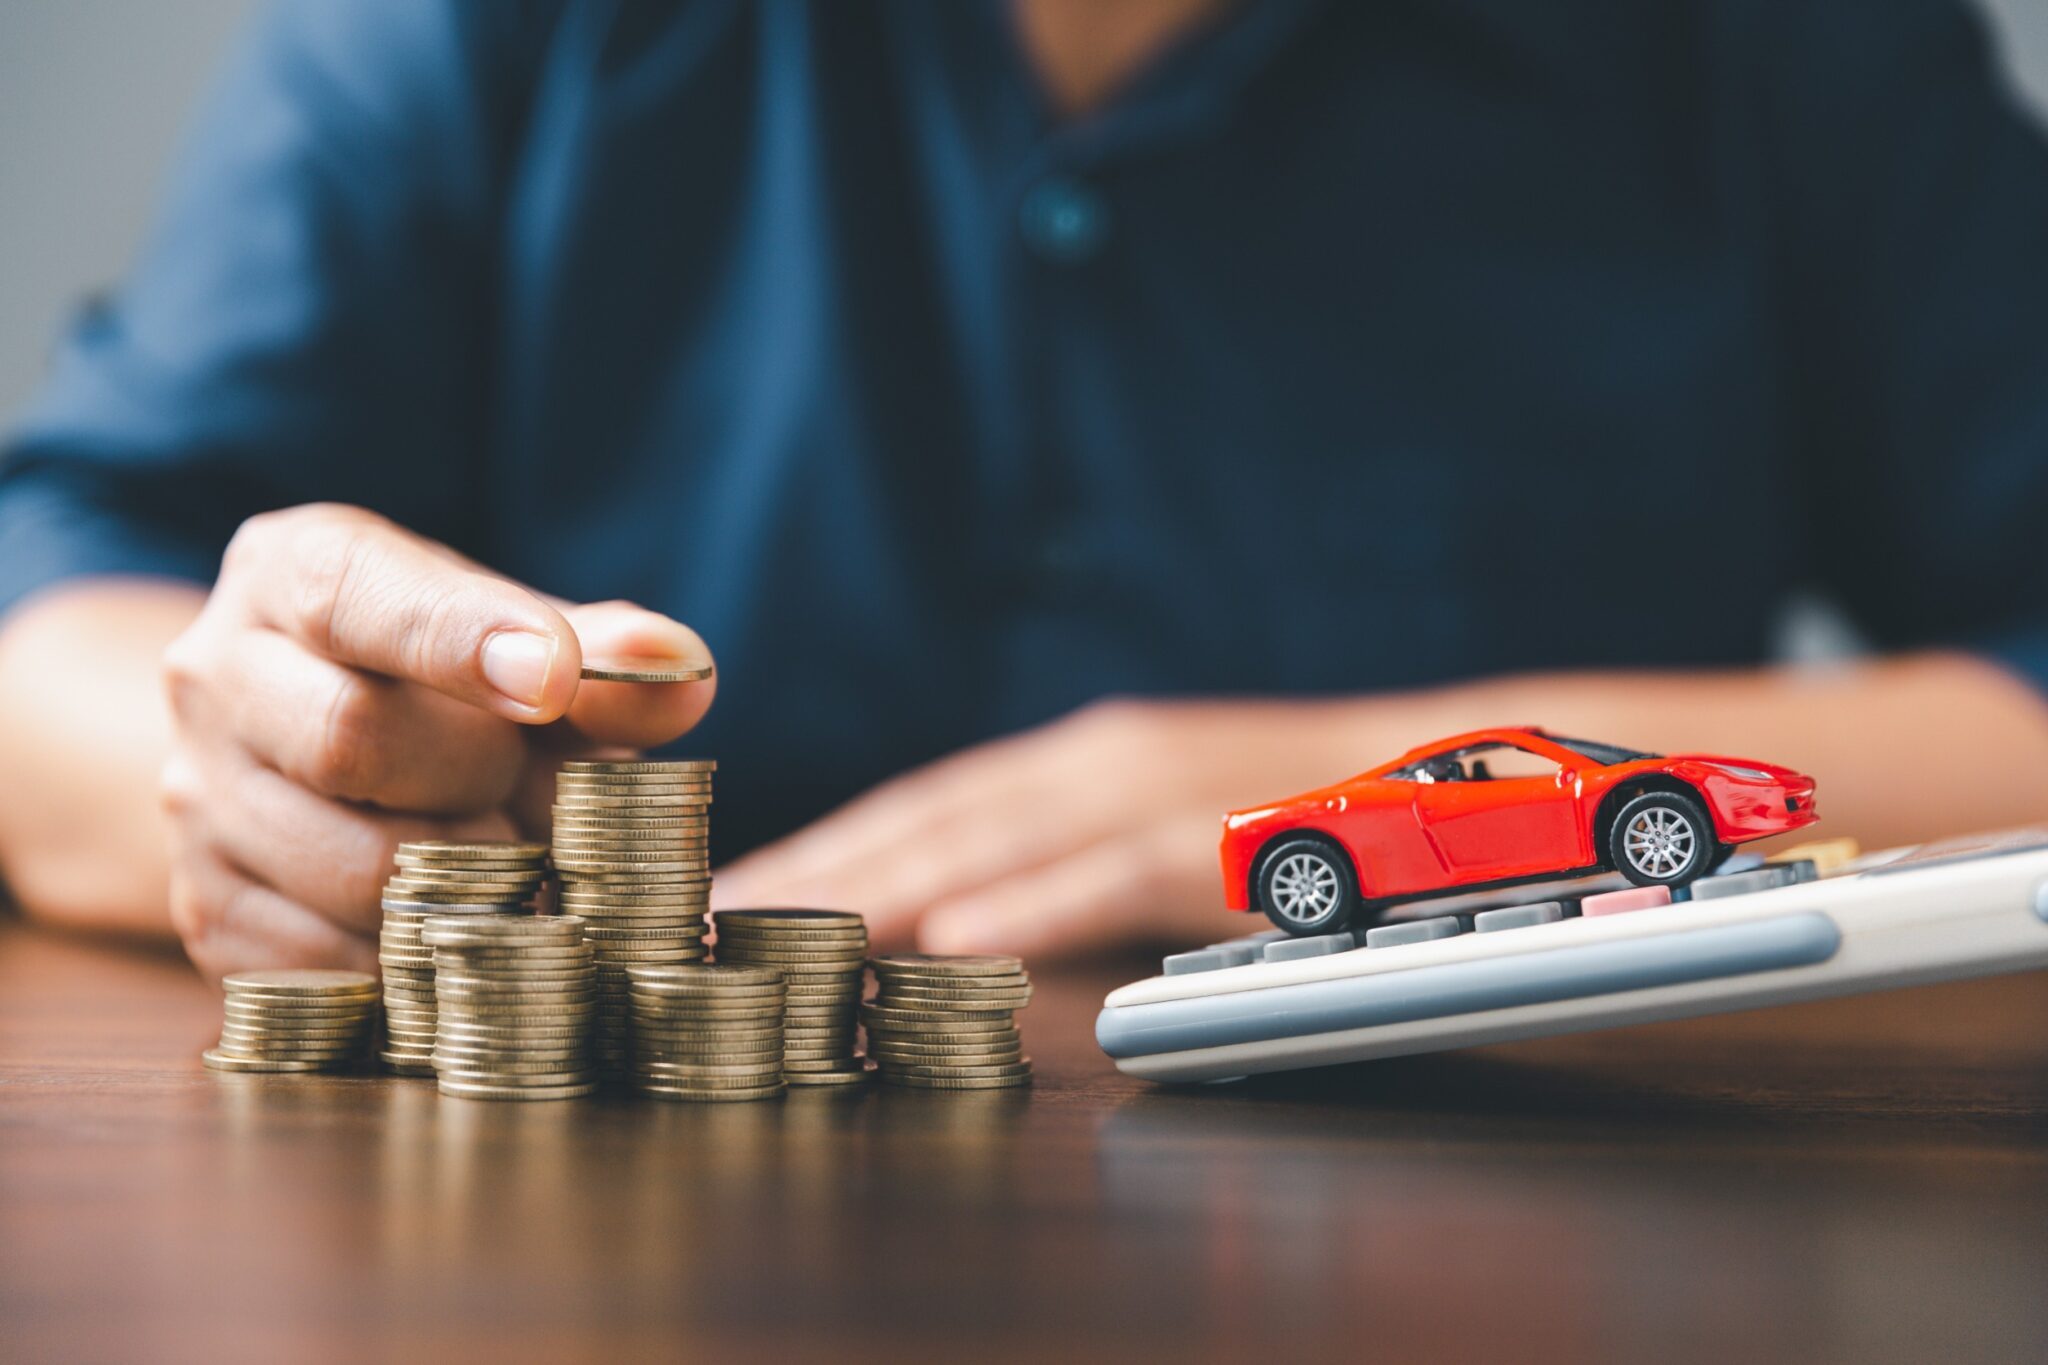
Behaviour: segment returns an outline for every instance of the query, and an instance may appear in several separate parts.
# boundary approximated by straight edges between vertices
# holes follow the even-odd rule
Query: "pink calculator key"
[[[1590,896],[1583,899],[1580,904],[1581,916],[1588,917],[1610,915],[1667,906],[1672,903],[1670,889],[1663,887],[1639,887]]]

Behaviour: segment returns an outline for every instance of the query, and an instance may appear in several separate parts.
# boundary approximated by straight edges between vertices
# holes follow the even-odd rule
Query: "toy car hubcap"
[[[1313,924],[1327,917],[1338,906],[1339,884],[1335,868],[1325,859],[1306,853],[1296,853],[1284,858],[1274,870],[1270,883],[1273,904],[1278,913],[1292,923]]]
[[[1663,879],[1675,876],[1689,864],[1694,854],[1696,837],[1689,821],[1677,811],[1663,807],[1651,807],[1637,813],[1630,821],[1624,835],[1624,854],[1637,871],[1650,878]]]

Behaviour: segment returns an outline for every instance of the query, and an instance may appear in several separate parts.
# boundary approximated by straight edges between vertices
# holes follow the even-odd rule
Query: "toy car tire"
[[[1696,798],[1670,790],[1651,790],[1628,799],[1616,813],[1608,834],[1607,853],[1612,866],[1631,882],[1640,886],[1681,887],[1705,874],[1717,862],[1720,848],[1703,806]]]
[[[1256,903],[1274,925],[1292,936],[1303,937],[1340,932],[1347,928],[1360,903],[1356,875],[1348,856],[1333,841],[1306,836],[1287,839],[1268,851],[1260,861],[1255,880]]]

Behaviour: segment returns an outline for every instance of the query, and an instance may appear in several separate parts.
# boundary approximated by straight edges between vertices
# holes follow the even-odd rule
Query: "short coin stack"
[[[757,966],[636,965],[629,969],[632,1018],[632,1072],[635,1085],[645,1094],[671,1099],[703,1101],[740,1101],[766,1098],[782,1093],[784,981],[781,972]]]
[[[881,1081],[894,1085],[935,1089],[995,1089],[1029,1084],[1032,1070],[1012,1014],[1029,1002],[1032,988],[1020,958],[1005,956],[949,956],[898,954],[873,959],[879,992],[860,1012],[867,1031],[867,1054],[877,1064]]]
[[[594,1037],[598,1064],[607,1075],[622,1076],[628,1056],[631,1015],[627,971],[636,964],[681,964],[703,961],[709,884],[708,817],[714,761],[681,761],[569,762],[559,772],[553,816],[553,862],[560,879],[559,908],[587,921],[586,938],[597,961],[599,1005]]]
[[[393,874],[384,888],[379,960],[383,972],[386,1038],[382,1059],[391,1070],[408,1075],[434,1075],[431,1057],[436,1031],[433,950],[421,941],[422,926],[429,916],[468,914],[497,915],[531,914],[534,898],[545,879],[546,848],[538,844],[510,842],[463,843],[430,841],[400,844]]]
[[[244,1072],[312,1072],[344,1069],[367,1059],[376,1032],[378,992],[377,978],[361,972],[314,969],[277,969],[235,973],[224,978],[224,1020],[219,1044],[202,1055],[206,1066],[217,1070]]]
[[[718,933],[717,958],[720,963],[771,967],[783,973],[786,985],[783,1079],[791,1086],[834,1086],[864,1083],[868,1070],[857,1050],[857,1019],[864,984],[868,938],[863,917],[850,912],[802,909],[724,910],[715,916]]]
[[[469,1098],[527,1100],[569,1098],[590,1093],[596,1085],[590,1059],[590,1029],[595,999],[592,952],[582,941],[584,921],[572,916],[461,916],[431,916],[423,926],[422,939],[434,952],[438,1017],[432,1059],[442,1093]]]

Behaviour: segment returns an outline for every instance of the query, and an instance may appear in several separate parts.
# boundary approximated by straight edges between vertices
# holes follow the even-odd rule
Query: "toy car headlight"
[[[1758,781],[1773,781],[1773,775],[1764,771],[1739,765],[1723,763],[1716,763],[1709,765],[1721,771],[1747,780]]]

